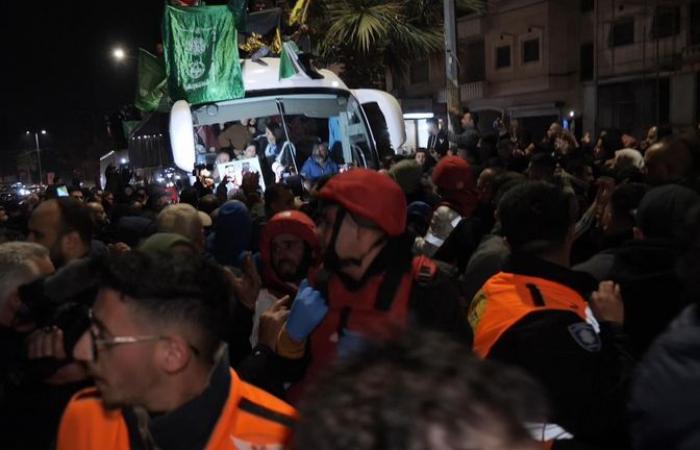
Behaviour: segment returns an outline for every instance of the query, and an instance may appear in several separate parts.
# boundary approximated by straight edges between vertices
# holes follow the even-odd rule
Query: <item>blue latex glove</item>
[[[289,337],[296,342],[303,342],[308,336],[324,318],[328,311],[328,307],[320,292],[310,287],[307,278],[300,283],[297,295],[292,305],[286,326],[286,330]]]

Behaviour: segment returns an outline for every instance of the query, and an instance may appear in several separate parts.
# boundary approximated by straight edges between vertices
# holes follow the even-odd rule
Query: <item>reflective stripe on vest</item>
[[[530,313],[549,310],[569,311],[575,313],[584,321],[589,322],[598,333],[598,325],[588,307],[587,303],[579,293],[564,285],[540,278],[502,272],[490,278],[474,298],[469,308],[468,319],[474,334],[474,353],[483,358],[487,357],[492,348],[505,332]]]

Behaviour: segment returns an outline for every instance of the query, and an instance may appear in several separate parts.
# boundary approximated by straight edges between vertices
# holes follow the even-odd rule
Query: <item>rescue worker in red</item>
[[[466,310],[457,288],[435,263],[424,257],[412,258],[410,240],[405,232],[406,218],[405,196],[398,185],[389,177],[371,170],[356,169],[332,177],[319,192],[320,205],[316,228],[324,254],[322,268],[307,281],[302,282],[277,345],[278,354],[290,358],[302,358],[308,345],[310,363],[306,370],[305,378],[288,398],[293,400],[305,384],[314,379],[317,373],[338,357],[343,357],[359,349],[368,340],[387,338],[411,325],[435,329],[456,335],[463,340],[471,340],[471,332],[465,320]]]
[[[454,156],[447,156],[442,158],[433,171],[432,180],[442,201],[433,213],[429,230],[424,238],[417,239],[416,244],[417,252],[451,265],[456,266],[460,273],[464,272],[471,256],[477,247],[483,233],[481,222],[475,215],[479,200],[474,173],[469,163],[460,157]]]
[[[57,446],[59,450],[185,449],[282,448],[288,442],[295,417],[294,409],[271,395],[242,381],[229,366],[223,341],[228,325],[230,284],[222,268],[197,256],[146,254],[135,251],[105,261],[101,270],[101,286],[91,313],[91,326],[75,346],[74,358],[84,363],[95,382],[95,387],[78,393],[66,407],[58,433]]]
[[[597,290],[594,281],[589,275],[569,269],[571,247],[574,241],[575,205],[572,198],[559,188],[544,182],[527,182],[510,190],[499,203],[497,213],[503,234],[512,254],[503,271],[490,278],[470,303],[468,318],[474,333],[473,351],[477,356],[520,366],[541,383],[548,392],[552,407],[551,423],[540,425],[544,441],[558,434],[562,436],[573,435],[577,441],[599,448],[627,448],[625,410],[628,383],[633,363],[623,330],[624,312],[619,287],[609,282],[600,283]]]

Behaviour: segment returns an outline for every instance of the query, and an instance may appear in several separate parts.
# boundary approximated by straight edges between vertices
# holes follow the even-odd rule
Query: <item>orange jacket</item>
[[[291,427],[296,419],[296,412],[292,407],[263,391],[244,382],[231,369],[231,386],[228,400],[207,444],[206,450],[224,450],[257,448],[271,450],[284,448],[290,440]],[[128,430],[120,409],[106,410],[97,392],[93,387],[80,392],[71,399],[64,413],[58,433],[57,450],[130,450]]]
[[[570,311],[578,315],[584,321],[593,321],[592,315],[584,298],[574,290],[561,284],[540,278],[502,272],[490,278],[474,298],[469,308],[468,319],[474,334],[473,352],[481,358],[486,358],[493,347],[503,334],[514,325],[529,314],[546,310],[559,310]]]

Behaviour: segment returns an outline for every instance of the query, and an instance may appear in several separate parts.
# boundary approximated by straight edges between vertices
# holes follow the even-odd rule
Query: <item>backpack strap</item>
[[[412,266],[412,277],[415,282],[422,284],[431,282],[437,274],[438,270],[438,266],[436,262],[426,256],[422,255],[413,259]]]
[[[383,311],[389,311],[392,305],[400,284],[405,272],[402,267],[397,265],[398,266],[393,266],[388,269],[380,286],[379,287],[374,307],[376,310]]]

